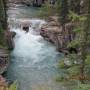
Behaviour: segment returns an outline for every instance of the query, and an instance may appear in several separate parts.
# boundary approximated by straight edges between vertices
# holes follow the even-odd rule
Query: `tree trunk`
[[[0,0],[0,21],[1,25],[4,30],[7,29],[7,20],[6,7],[7,9],[6,4],[6,0]]]

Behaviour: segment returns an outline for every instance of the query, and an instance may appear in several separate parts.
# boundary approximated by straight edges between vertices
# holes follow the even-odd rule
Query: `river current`
[[[13,51],[11,52],[11,56],[10,65],[7,71],[6,76],[7,80],[12,81],[16,79],[19,85],[19,89],[22,90],[60,90],[60,89],[59,85],[55,82],[54,78],[59,72],[56,65],[58,61],[62,56],[63,55],[58,52],[57,53],[55,46],[50,43],[46,41],[39,35],[38,31],[42,25],[42,24],[47,23],[43,20],[37,19],[35,17],[38,10],[34,8],[27,7],[22,5],[17,5],[14,7],[10,7],[8,11],[9,21],[11,29],[11,31],[17,32],[16,33],[16,35],[14,39],[15,47]],[[32,23],[30,29],[29,27],[29,32],[26,32],[21,29],[20,24],[25,21],[29,21],[28,22]],[[34,15],[34,19],[33,17]]]

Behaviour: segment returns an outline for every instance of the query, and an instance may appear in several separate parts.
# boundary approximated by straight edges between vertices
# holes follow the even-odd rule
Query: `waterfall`
[[[29,58],[33,60],[33,62],[35,62],[40,58],[38,57],[40,53],[42,50],[43,43],[39,43],[44,39],[38,34],[37,35],[34,33],[39,33],[35,31],[38,30],[39,32],[39,28],[40,29],[42,25],[46,23],[45,21],[36,19],[32,20],[26,20],[22,19],[24,20],[18,19],[20,20],[15,20],[16,23],[14,28],[10,30],[16,32],[16,35],[14,39],[15,47],[15,48],[12,54],[15,56],[22,57],[24,57]],[[27,22],[31,24],[29,28],[29,32],[23,31],[21,27],[21,26],[23,22]],[[15,28],[16,27],[18,28]]]
[[[18,81],[20,90],[38,90],[33,88],[37,87],[38,88],[40,86],[49,87],[53,90],[60,90],[54,81],[53,78],[57,73],[57,71],[56,64],[59,59],[60,61],[61,55],[58,51],[57,53],[55,46],[50,43],[49,42],[44,40],[43,37],[40,36],[39,31],[42,25],[46,24],[48,23],[43,20],[35,18],[32,18],[30,19],[31,12],[36,9],[31,10],[33,9],[32,8],[24,7],[18,7],[14,9],[14,11],[10,9],[8,13],[9,13],[9,17],[8,19],[10,30],[16,32],[16,36],[13,39],[15,44],[15,48],[14,49],[11,53],[11,60],[10,65],[8,69],[6,74],[6,78],[11,81],[16,80]],[[29,27],[29,31],[27,32],[23,30],[22,29],[23,23],[28,23]],[[34,11],[33,13],[35,16],[36,11]],[[19,17],[21,18],[18,18]]]

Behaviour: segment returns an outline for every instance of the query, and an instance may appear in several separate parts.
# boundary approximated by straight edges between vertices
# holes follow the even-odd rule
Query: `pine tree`
[[[59,5],[60,3],[60,12],[59,17],[60,15],[59,21],[62,27],[62,31],[63,41],[63,47],[65,47],[65,24],[67,23],[68,19],[68,0],[60,0]]]
[[[81,0],[69,0],[69,9],[75,13],[80,14],[80,4]]]
[[[62,25],[62,26],[67,22],[68,12],[68,0],[60,0],[61,4],[60,2],[61,6],[60,4],[60,21]]]
[[[6,46],[5,43],[4,34],[4,30],[7,30],[7,17],[6,10],[7,12],[6,7],[7,9],[6,5],[6,1],[8,0],[0,0],[0,39],[1,37],[0,42],[0,46]]]
[[[86,11],[86,15],[87,19],[86,19],[84,24],[84,28],[82,32],[81,46],[81,57],[82,63],[81,64],[80,73],[81,75],[80,74],[81,78],[81,82],[84,83],[84,80],[83,80],[85,76],[85,69],[84,71],[85,67],[85,61],[87,57],[88,53],[87,51],[89,38],[90,26],[90,0],[87,0],[86,3],[86,7],[85,5]]]
[[[6,7],[7,9],[6,4],[6,0],[0,0],[0,23],[3,29],[6,29],[7,27],[7,20]]]

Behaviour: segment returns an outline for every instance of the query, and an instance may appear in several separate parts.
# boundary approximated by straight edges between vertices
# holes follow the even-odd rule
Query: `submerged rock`
[[[23,29],[24,31],[29,32],[29,27],[28,26],[24,26]]]
[[[13,39],[16,35],[16,33],[12,31],[11,34]]]
[[[29,28],[31,25],[31,23],[27,21],[23,22],[21,22],[21,26],[20,24],[22,30],[27,31],[25,32],[29,32]]]

